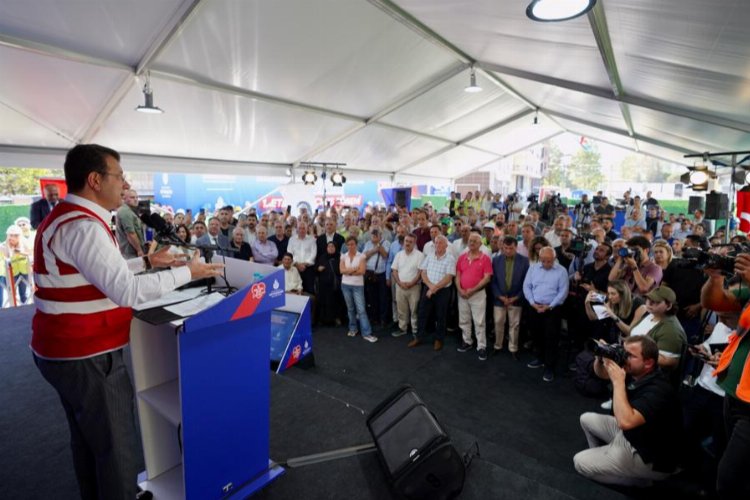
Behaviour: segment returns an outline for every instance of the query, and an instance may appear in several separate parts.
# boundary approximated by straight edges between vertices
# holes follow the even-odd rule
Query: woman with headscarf
[[[318,321],[325,325],[341,326],[343,297],[341,289],[340,253],[336,251],[336,244],[332,241],[326,245],[326,251],[322,254],[317,256],[316,263],[316,269],[318,276],[319,292],[317,298],[318,313],[317,316]]]

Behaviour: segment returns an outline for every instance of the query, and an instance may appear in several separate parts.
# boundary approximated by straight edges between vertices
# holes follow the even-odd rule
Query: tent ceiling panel
[[[622,135],[609,131],[602,130],[595,127],[579,123],[571,120],[567,120],[559,117],[555,117],[556,121],[567,130],[576,135],[587,137],[631,150],[635,150],[635,141],[624,133]]]
[[[547,85],[511,76],[503,76],[504,80],[513,86],[537,104],[540,108],[547,109],[568,115],[586,117],[587,120],[622,129],[626,127],[619,103],[615,101],[576,91]]]
[[[397,4],[444,38],[475,59],[593,85],[609,87],[609,81],[587,18],[583,17],[562,23],[535,23],[525,16],[526,1],[470,0],[394,0]]]
[[[72,147],[73,143],[54,131],[40,124],[32,119],[28,116],[13,109],[4,104],[0,104],[0,134],[3,144],[8,145],[19,145],[26,146],[30,145],[48,147]],[[15,165],[4,165],[0,164],[0,167],[9,167]]]
[[[154,92],[154,104],[165,110],[163,115],[149,115],[136,112],[134,108],[144,100],[141,90],[134,85],[94,139],[123,151],[176,156],[263,162],[290,163],[320,142],[324,142],[352,126],[352,122],[303,110],[181,84],[152,77]]]
[[[750,32],[747,28],[747,21],[750,17],[750,2],[734,0],[708,2],[700,0],[612,0],[605,3],[614,51],[623,77],[623,85],[629,94],[668,102],[741,121],[747,121],[747,111],[750,104],[750,76],[747,63],[750,52]]]
[[[513,121],[504,126],[489,132],[469,142],[468,145],[476,147],[502,155],[507,155],[519,151],[561,131],[560,127],[553,122],[540,115],[538,119],[538,123],[534,125],[532,116],[525,116]]]
[[[74,141],[82,134],[126,73],[121,70],[90,65],[69,61],[12,48],[0,47],[0,68],[6,77],[0,78],[0,101],[22,113],[38,123],[58,132]],[[4,136],[10,143],[19,143],[16,136],[34,132],[19,129]]]
[[[462,146],[459,146],[433,158],[420,163],[403,171],[404,174],[420,175],[442,177],[456,178],[462,176],[464,172],[472,171],[488,163],[500,160],[497,156]]]
[[[319,162],[338,162],[347,164],[347,169],[362,169],[389,172],[395,172],[404,166],[426,157],[445,147],[445,143],[416,135],[375,125],[362,129],[326,150],[314,156],[310,161]]]
[[[14,0],[0,3],[0,33],[51,45],[132,66],[136,64],[184,0],[107,0],[85,1],[37,0],[31,1]]]
[[[639,148],[641,153],[659,158],[673,161],[675,163],[682,165],[692,165],[694,161],[684,158],[684,155],[674,150],[641,141],[639,141]]]
[[[497,122],[502,119],[513,115],[523,110],[525,106],[522,102],[506,93],[495,84],[477,72],[476,76],[478,85],[484,90],[478,93],[468,93],[463,90],[468,85],[470,72],[467,70],[395,111],[385,116],[381,121],[383,122],[429,133],[454,141],[458,141]]]
[[[657,137],[670,144],[683,147],[696,152],[721,149],[723,150],[750,149],[750,134],[731,129],[698,122],[690,119],[679,117],[656,111],[631,106],[630,109],[636,131],[639,135]]]
[[[199,74],[216,81],[280,97],[365,117],[372,116],[409,91],[426,84],[433,77],[455,64],[456,59],[364,1],[332,0],[317,3],[306,0],[242,1],[218,1],[207,3],[171,46],[155,61],[159,69]]]

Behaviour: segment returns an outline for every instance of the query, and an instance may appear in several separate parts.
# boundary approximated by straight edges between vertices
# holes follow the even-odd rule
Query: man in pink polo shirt
[[[457,350],[461,352],[466,352],[472,348],[472,319],[474,324],[477,341],[478,357],[482,361],[487,360],[485,319],[486,313],[486,295],[484,289],[491,279],[492,273],[492,264],[490,258],[481,251],[482,242],[480,234],[472,232],[468,242],[469,251],[460,255],[457,262],[455,282],[458,296],[459,324],[463,337],[463,342]]]

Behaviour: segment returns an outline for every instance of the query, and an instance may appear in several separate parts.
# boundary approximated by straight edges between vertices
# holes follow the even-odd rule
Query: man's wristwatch
[[[149,270],[152,269],[152,266],[148,255],[144,255],[142,258],[145,266],[145,270]]]

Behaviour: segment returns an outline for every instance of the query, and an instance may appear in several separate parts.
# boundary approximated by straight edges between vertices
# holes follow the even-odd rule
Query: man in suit
[[[506,318],[509,318],[509,350],[515,360],[519,360],[519,330],[522,311],[523,289],[523,283],[529,267],[529,259],[517,252],[517,239],[506,235],[502,243],[502,253],[495,257],[492,262],[493,272],[491,283],[491,289],[494,302],[495,339],[494,349],[496,353],[503,349]]]
[[[208,222],[208,232],[196,240],[196,245],[215,245],[222,249],[228,249],[216,252],[217,255],[225,255],[231,257],[235,254],[229,250],[230,242],[228,237],[221,232],[221,225],[219,219],[216,217],[211,217]]]
[[[336,248],[336,253],[339,255],[344,244],[344,237],[336,232],[336,221],[332,218],[326,218],[324,225],[324,233],[317,237],[316,243],[317,247],[317,255],[326,255],[326,248],[328,243],[333,242]]]
[[[30,212],[31,227],[36,230],[44,219],[52,210],[59,200],[59,189],[57,185],[53,184],[47,184],[45,187],[45,197],[31,204]]]

